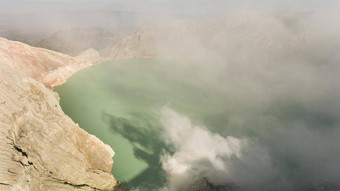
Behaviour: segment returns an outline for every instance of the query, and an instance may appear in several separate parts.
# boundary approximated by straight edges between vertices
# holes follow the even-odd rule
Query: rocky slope
[[[21,43],[0,39],[0,190],[96,190],[112,190],[117,182],[111,173],[113,150],[94,136],[84,131],[61,111],[57,94],[45,86],[53,86],[64,82],[68,76],[80,69],[89,65],[88,62],[80,60],[54,52],[28,46]]]
[[[152,57],[176,59],[193,59],[201,61],[211,61],[211,59],[233,62],[239,62],[241,60],[245,62],[252,62],[253,59],[261,59],[269,57],[267,56],[277,57],[294,52],[303,54],[304,52],[313,51],[310,47],[320,45],[311,43],[320,43],[315,40],[320,29],[316,27],[315,22],[324,18],[328,14],[321,12],[303,12],[299,13],[281,12],[270,13],[248,12],[239,12],[230,15],[224,18],[195,20],[195,19],[176,21],[160,25],[146,25],[132,35],[123,38],[106,51],[106,57],[117,59],[125,59],[135,57]],[[242,60],[242,59],[251,58],[250,60]],[[234,60],[230,59],[238,58]]]
[[[111,46],[116,43],[117,40],[127,34],[122,31],[111,31],[101,28],[74,28],[74,29],[58,31],[58,32],[46,38],[35,44],[35,46],[48,49],[71,55],[77,55],[86,50],[92,48],[98,50],[104,49]]]
[[[77,58],[83,59],[93,62],[91,63],[96,63],[100,61],[100,56],[97,50],[96,50],[92,48],[85,50],[84,52],[77,56]]]
[[[91,63],[85,60],[80,59],[71,57],[63,54],[48,50],[39,48],[34,48],[28,45],[19,42],[9,41],[0,37],[0,58],[3,63],[6,63],[14,69],[22,72],[38,81],[43,83],[48,86],[54,86],[58,85],[62,83],[71,75],[77,71],[87,66],[91,65]]]
[[[111,58],[116,59],[125,59],[137,57],[151,58],[156,56],[156,46],[160,39],[156,36],[159,35],[159,34],[155,26],[151,25],[147,25],[140,28],[137,32],[132,35],[130,35],[120,39],[117,43],[113,45],[114,46],[103,51],[102,56]]]

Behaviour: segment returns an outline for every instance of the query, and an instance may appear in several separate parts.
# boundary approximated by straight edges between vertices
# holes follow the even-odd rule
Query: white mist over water
[[[103,101],[102,97],[115,100],[101,105],[114,108],[108,115],[106,124],[131,143],[136,160],[145,160],[150,171],[140,174],[139,178],[152,177],[132,185],[143,190],[153,190],[146,187],[154,177],[164,176],[161,171],[165,171],[165,185],[156,183],[157,189],[184,190],[199,178],[206,177],[215,185],[236,184],[241,190],[252,191],[273,190],[277,191],[298,190],[339,190],[340,170],[340,85],[340,59],[339,55],[340,41],[340,18],[337,11],[253,13],[252,10],[229,15],[225,18],[183,21],[163,24],[158,31],[149,32],[157,34],[160,40],[156,42],[157,54],[162,60],[176,58],[178,62],[161,62],[157,60],[145,60],[141,63],[130,64],[127,61],[116,68],[104,63],[100,72],[94,70],[91,77],[78,75],[81,83],[73,85],[70,78],[70,96],[75,95],[68,103],[76,102],[77,95],[86,95],[75,91],[73,87],[84,88],[91,87],[93,94],[100,92],[99,100],[92,97],[88,101]],[[154,116],[160,112],[159,123],[148,116]],[[160,109],[169,102],[172,107]],[[94,103],[83,103],[92,107],[96,107]],[[67,99],[61,95],[61,102]],[[79,108],[73,112],[82,111],[82,107]]]
[[[202,178],[203,175],[214,183],[222,183],[230,178],[228,170],[228,166],[226,166],[224,160],[227,160],[233,157],[240,157],[241,140],[233,137],[229,137],[225,138],[217,134],[212,133],[204,127],[196,126],[193,125],[188,117],[183,116],[168,108],[164,108],[162,111],[162,122],[165,128],[164,135],[167,144],[173,146],[174,154],[164,153],[161,159],[163,169],[167,172],[168,178],[168,188],[163,189],[178,190],[186,188],[193,182]]]

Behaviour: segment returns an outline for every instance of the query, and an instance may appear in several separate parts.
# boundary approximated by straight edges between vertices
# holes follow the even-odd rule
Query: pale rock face
[[[84,61],[79,62],[74,58],[42,49],[33,48],[18,42],[12,42],[1,38],[0,43],[0,190],[32,190],[36,191],[55,190],[113,190],[117,182],[111,173],[113,163],[112,158],[114,154],[113,150],[94,136],[84,131],[61,111],[57,94],[44,86],[40,81],[51,87],[66,80],[67,76],[89,64]]]
[[[9,41],[0,37],[0,60],[6,63],[15,70],[20,71],[36,80],[41,82],[48,86],[55,86],[64,83],[67,78],[77,71],[92,64],[90,62],[79,58],[76,58],[52,51],[40,48],[36,48],[19,42]]]
[[[91,48],[89,49],[88,49],[83,52],[79,55],[78,54],[77,58],[88,60],[92,62],[93,63],[97,62],[100,58],[100,56],[97,50],[96,50],[92,48]]]
[[[147,25],[143,27],[134,34],[123,38],[108,51],[108,57],[115,59],[126,59],[134,57],[172,59],[191,59],[210,62],[213,57],[217,61],[221,60],[223,61],[236,62],[240,59],[230,60],[230,57],[251,58],[250,62],[257,56],[262,58],[267,56],[267,52],[272,56],[280,56],[287,53],[304,51],[309,45],[304,43],[309,42],[308,31],[313,30],[308,27],[308,18],[314,14],[273,13],[241,12],[232,14],[225,18],[217,19],[206,19],[199,20],[192,19],[188,20],[176,21],[160,25]]]
[[[115,59],[125,59],[139,57],[148,58],[152,58],[156,56],[156,43],[158,40],[156,35],[157,35],[155,26],[150,25],[146,25],[134,34],[121,39],[118,43],[117,43],[108,51],[107,56],[112,58]]]

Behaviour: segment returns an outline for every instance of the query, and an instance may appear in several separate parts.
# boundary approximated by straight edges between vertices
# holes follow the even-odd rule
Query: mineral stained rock
[[[38,48],[34,48],[24,44],[0,39],[0,190],[32,190],[36,191],[55,190],[113,190],[117,182],[111,173],[112,163],[113,150],[94,136],[89,134],[83,130],[68,117],[64,114],[59,105],[58,95],[45,86],[52,86],[64,82],[69,75],[90,64],[88,62],[80,60],[58,53]]]
[[[22,72],[26,75],[38,81],[43,83],[48,86],[55,86],[64,83],[67,78],[77,71],[92,64],[88,61],[84,60],[80,58],[76,58],[52,51],[40,48],[35,48],[25,44],[0,38],[0,61],[3,63],[8,65],[19,72]]]

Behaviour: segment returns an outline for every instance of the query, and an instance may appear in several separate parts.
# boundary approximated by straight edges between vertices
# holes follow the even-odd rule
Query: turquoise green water
[[[159,121],[159,112],[162,107],[167,106],[187,114],[200,123],[200,119],[204,119],[207,123],[211,122],[216,126],[226,122],[222,115],[220,118],[217,112],[221,112],[221,108],[225,101],[216,94],[212,98],[210,93],[195,84],[193,79],[195,72],[182,65],[164,61],[141,59],[133,59],[124,61],[111,61],[87,68],[75,74],[63,85],[55,88],[61,99],[61,106],[66,114],[68,115],[85,130],[101,139],[105,143],[110,145],[115,151],[113,172],[117,179],[132,186],[141,185],[158,187],[164,183],[164,178],[159,159],[162,151],[168,149],[159,136],[163,130]]]
[[[151,190],[159,188],[165,185],[166,175],[160,163],[160,157],[164,152],[172,154],[176,151],[165,143],[162,137],[164,130],[160,122],[161,109],[167,107],[190,118],[191,122],[196,125],[204,125],[209,131],[219,134],[224,137],[231,136],[238,138],[246,138],[249,144],[243,150],[241,159],[224,159],[233,178],[250,187],[266,185],[281,185],[289,190],[300,183],[294,181],[303,179],[305,174],[314,174],[309,172],[329,171],[326,161],[330,161],[334,164],[338,164],[338,158],[331,156],[324,160],[324,151],[338,148],[337,139],[338,132],[332,130],[338,122],[332,112],[324,112],[316,110],[313,105],[300,101],[293,93],[289,94],[289,91],[269,97],[268,95],[279,90],[282,86],[272,86],[260,77],[256,78],[245,70],[239,73],[232,68],[228,69],[214,65],[210,67],[209,63],[183,63],[176,61],[164,61],[144,59],[131,59],[123,61],[110,61],[84,69],[74,75],[63,85],[55,88],[60,95],[61,106],[66,114],[88,132],[95,135],[105,143],[110,145],[115,150],[113,173],[118,180],[124,183],[129,187],[138,187],[142,190]],[[316,153],[314,145],[315,142],[326,142]],[[289,184],[282,185],[287,179],[291,180]],[[291,83],[288,79],[286,85],[290,87]],[[307,179],[306,184],[315,181]],[[262,173],[262,169],[266,169],[266,173]],[[244,183],[245,177],[249,180]],[[272,80],[267,81],[275,81],[275,75]],[[322,177],[327,181],[327,176]]]

